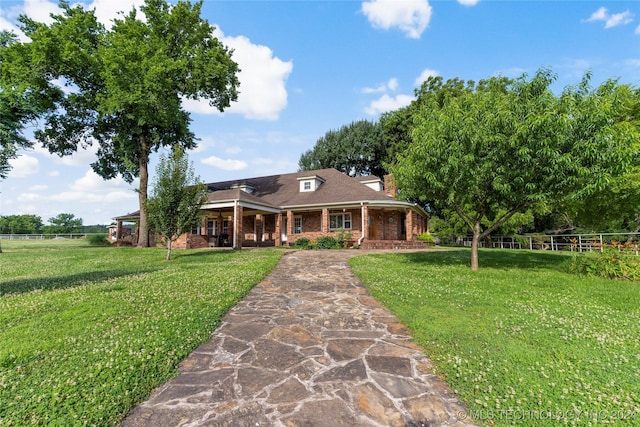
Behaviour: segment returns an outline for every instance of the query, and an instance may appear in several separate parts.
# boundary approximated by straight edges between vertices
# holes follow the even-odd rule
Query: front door
[[[377,218],[373,215],[369,215],[368,218],[368,239],[373,240],[378,240],[378,223]]]

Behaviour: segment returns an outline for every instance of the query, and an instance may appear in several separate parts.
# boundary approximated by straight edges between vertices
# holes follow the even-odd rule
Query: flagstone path
[[[348,267],[347,258],[361,251],[296,251],[286,253],[274,271],[225,316],[209,342],[198,347],[179,367],[180,375],[159,388],[148,400],[132,410],[123,422],[123,427],[213,426],[315,426],[319,427],[350,426],[473,426],[466,417],[465,408],[453,395],[447,385],[431,373],[429,360],[411,340],[404,326],[373,298]]]

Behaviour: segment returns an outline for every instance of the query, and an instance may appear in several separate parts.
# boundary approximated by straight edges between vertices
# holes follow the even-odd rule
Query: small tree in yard
[[[549,70],[539,70],[531,80],[523,76],[515,80],[495,76],[477,84],[456,79],[443,82],[441,78],[431,78],[425,82],[420,95],[423,99],[414,118],[413,141],[391,169],[403,197],[432,201],[436,208],[455,212],[473,234],[470,268],[478,270],[478,243],[515,215],[540,206],[558,206],[591,195],[604,188],[610,182],[638,164],[640,135],[637,117],[640,90],[611,80],[594,89],[589,86],[589,74],[579,85],[567,88],[557,97],[550,89],[555,77]]]
[[[153,186],[152,195],[147,201],[147,207],[150,224],[157,234],[163,237],[167,245],[167,260],[171,259],[172,242],[198,224],[200,220],[200,208],[206,200],[205,193],[205,187],[198,177],[194,176],[193,166],[189,164],[187,155],[177,146],[169,156],[161,156],[156,171],[156,180]]]

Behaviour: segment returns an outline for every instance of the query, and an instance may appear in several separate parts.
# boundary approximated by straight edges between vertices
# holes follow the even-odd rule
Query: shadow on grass
[[[63,276],[8,280],[0,282],[0,296],[8,294],[21,294],[30,292],[36,290],[43,290],[64,289],[82,285],[100,283],[112,279],[126,276],[154,271],[154,269],[139,269],[134,271],[119,269],[117,270],[110,270],[87,272]]]
[[[566,271],[565,266],[568,258],[562,254],[550,252],[542,252],[511,250],[490,249],[488,250],[480,250],[479,255],[479,259],[480,271],[484,268],[511,269],[534,269]],[[402,262],[428,264],[436,266],[470,266],[470,250],[457,249],[449,251],[427,252],[403,253],[396,254],[396,256],[406,260]]]

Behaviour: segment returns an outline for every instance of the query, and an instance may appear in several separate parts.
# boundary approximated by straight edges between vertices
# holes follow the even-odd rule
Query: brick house
[[[322,236],[335,235],[342,230],[352,234],[352,245],[359,245],[363,248],[412,248],[425,246],[415,238],[427,229],[428,216],[421,206],[394,198],[396,192],[389,175],[383,180],[373,176],[354,178],[333,169],[317,170],[213,183],[207,184],[207,201],[202,208],[202,223],[176,241],[174,248],[194,248],[228,246],[235,248],[265,246],[277,246],[291,244],[303,236],[311,240]],[[120,229],[123,222],[135,222],[139,216],[138,212],[115,218]]]

